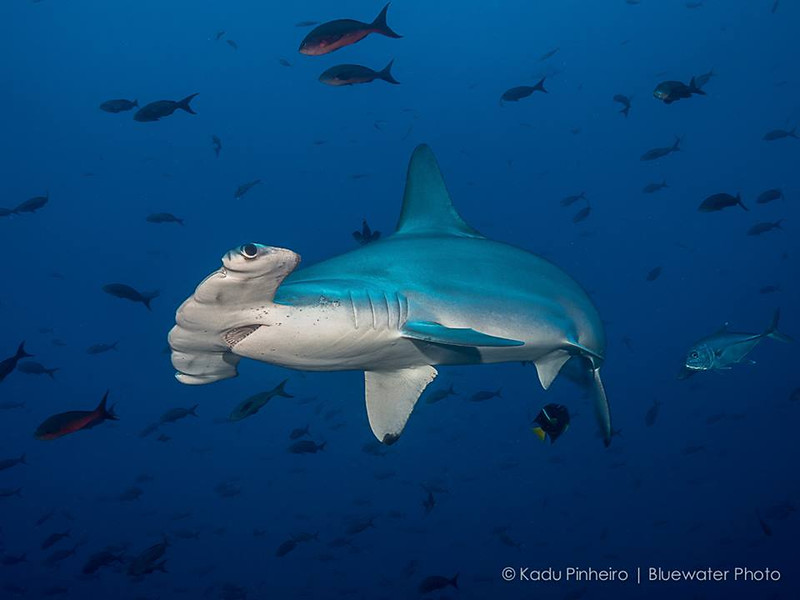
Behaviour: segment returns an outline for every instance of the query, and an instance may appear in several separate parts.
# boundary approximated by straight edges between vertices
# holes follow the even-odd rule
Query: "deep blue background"
[[[0,596],[14,597],[16,585],[34,599],[56,584],[74,598],[226,598],[225,582],[243,587],[249,597],[410,598],[426,575],[460,573],[461,592],[447,589],[443,597],[602,598],[798,598],[796,569],[797,429],[798,346],[766,341],[751,355],[757,364],[680,381],[674,378],[688,345],[728,321],[738,331],[762,331],[776,306],[783,307],[782,331],[799,337],[797,250],[800,140],[761,141],[766,130],[799,124],[798,5],[783,1],[773,15],[770,0],[712,0],[692,11],[680,1],[616,1],[394,2],[387,21],[404,39],[376,36],[322,58],[298,55],[302,19],[374,18],[381,2],[154,1],[10,0],[1,5],[2,207],[50,191],[50,203],[38,213],[0,219],[2,359],[24,339],[37,361],[59,369],[55,380],[15,372],[0,384],[0,401],[25,401],[25,409],[0,411],[0,459],[26,453],[29,464],[0,472],[0,488],[23,488],[22,498],[0,498],[0,551],[28,554],[29,563],[0,567]],[[178,385],[164,349],[176,308],[231,247],[250,240],[294,249],[308,264],[354,247],[350,234],[364,218],[387,235],[398,217],[407,157],[420,141],[433,145],[458,208],[468,223],[487,235],[548,256],[587,287],[606,321],[609,344],[604,376],[619,437],[604,451],[586,399],[567,382],[543,393],[533,369],[516,364],[442,369],[436,387],[453,383],[460,395],[416,410],[401,441],[378,457],[361,450],[372,438],[365,416],[361,373],[297,374],[245,360],[238,379],[200,388]],[[615,586],[502,583],[499,570],[505,566],[700,568],[714,565],[783,568],[781,584]],[[160,540],[170,534],[167,569],[136,583],[117,567],[88,580],[79,575],[87,556],[109,544],[129,543],[129,557]],[[31,432],[50,413],[94,407],[108,387],[121,421],[52,442],[35,442]],[[140,123],[96,108],[109,98],[178,99],[195,92],[196,117],[180,112],[158,123]],[[393,57],[398,87],[383,83],[332,89],[317,82],[318,73],[341,61],[381,68]],[[555,446],[543,445],[529,432],[529,421],[546,402],[565,402],[573,412],[573,427]],[[289,375],[288,391],[309,402],[277,398],[252,419],[235,425],[216,423],[247,395],[270,388]],[[707,94],[666,106],[651,96],[658,81],[704,73],[714,67]],[[115,281],[161,292],[152,312],[102,293],[100,286]],[[73,534],[56,548],[87,542],[57,569],[42,567],[41,539],[68,528]],[[139,438],[137,433],[169,408],[199,404],[198,416],[161,429],[173,439]],[[287,454],[288,432],[307,423],[326,451],[309,457]],[[705,196],[721,191],[740,192],[750,209],[704,214],[695,209]],[[502,91],[545,76],[548,93],[499,106]],[[585,190],[594,210],[579,226],[559,199]],[[375,528],[354,536],[350,547],[330,548],[352,519],[374,517]],[[638,158],[648,148],[670,145],[676,135],[684,135],[683,151],[648,164]],[[279,543],[302,531],[320,534],[283,558],[274,556]],[[155,477],[136,502],[115,500],[143,472]],[[747,237],[751,224],[785,217],[785,231]],[[145,215],[165,210],[186,219],[186,226],[147,224]],[[424,484],[444,488],[431,515],[423,515]],[[769,187],[783,187],[787,200],[757,206],[755,196]],[[465,401],[472,392],[503,386],[503,397],[480,404]],[[86,346],[120,339],[119,351],[89,357]],[[220,499],[213,487],[234,478],[242,495]],[[264,181],[240,201],[232,197],[237,185],[259,177]],[[629,119],[611,99],[616,92],[634,96]],[[655,425],[646,428],[643,415],[656,399],[663,404]],[[664,177],[671,187],[649,196],[641,188]],[[199,540],[175,539],[172,531],[199,529]],[[58,514],[37,529],[35,519],[54,507]],[[503,527],[520,548],[504,545],[496,530]],[[224,143],[219,160],[210,148],[213,133]],[[773,529],[769,538],[759,528],[757,510]],[[648,284],[646,272],[663,265],[661,278]],[[762,296],[761,286],[780,283],[780,293]],[[538,57],[557,46],[561,50],[545,62]]]

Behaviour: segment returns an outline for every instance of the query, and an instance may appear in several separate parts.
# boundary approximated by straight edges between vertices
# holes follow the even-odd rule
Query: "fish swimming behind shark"
[[[300,256],[291,250],[252,243],[230,250],[222,259],[223,266],[203,280],[192,295],[179,307],[169,339],[177,379],[184,384],[205,384],[236,376],[238,362],[244,357],[294,369],[317,371],[364,370],[367,416],[376,439],[389,445],[397,440],[423,390],[438,376],[434,365],[447,365],[529,361],[535,364],[542,387],[547,389],[568,360],[579,362],[594,398],[605,446],[611,442],[611,416],[600,374],[606,349],[602,321],[585,291],[557,266],[520,248],[490,240],[465,223],[455,210],[431,148],[423,144],[415,149],[409,165],[401,214],[395,234],[298,271]]]

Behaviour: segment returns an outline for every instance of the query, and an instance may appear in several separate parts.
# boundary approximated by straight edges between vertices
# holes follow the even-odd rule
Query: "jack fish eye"
[[[697,351],[693,351],[690,353],[690,357],[694,359],[698,358],[699,356],[698,352]]]
[[[250,260],[256,258],[258,254],[258,249],[256,245],[251,243],[252,244],[246,244],[240,247],[240,252],[246,259]]]

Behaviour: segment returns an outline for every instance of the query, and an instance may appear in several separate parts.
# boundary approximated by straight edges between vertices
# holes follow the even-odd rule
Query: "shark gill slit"
[[[356,305],[353,297],[352,291],[349,291],[348,294],[354,322],[354,326],[356,330],[359,328]]]

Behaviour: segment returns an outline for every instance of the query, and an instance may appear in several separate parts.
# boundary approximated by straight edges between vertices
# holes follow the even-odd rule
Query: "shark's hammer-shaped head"
[[[187,384],[202,384],[236,376],[239,357],[232,353],[231,348],[260,327],[269,325],[269,311],[277,288],[300,262],[300,256],[291,250],[252,243],[248,243],[231,250],[222,257],[223,266],[201,282],[192,296],[183,303],[176,313],[176,323],[169,335],[169,343],[172,349],[172,362],[177,372],[176,379]]]

